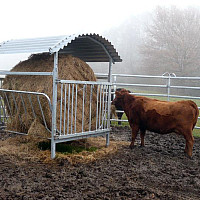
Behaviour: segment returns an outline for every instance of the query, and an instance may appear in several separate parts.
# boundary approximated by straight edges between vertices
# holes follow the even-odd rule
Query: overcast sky
[[[97,33],[101,34],[105,31],[124,22],[129,16],[151,11],[158,5],[164,6],[175,5],[182,8],[189,6],[200,7],[200,0],[5,0],[1,0],[0,3],[1,12],[0,10],[0,43],[4,41],[12,39],[25,38],[71,34],[76,33]],[[6,60],[9,60],[7,56],[0,56],[0,69],[8,68],[11,63]]]

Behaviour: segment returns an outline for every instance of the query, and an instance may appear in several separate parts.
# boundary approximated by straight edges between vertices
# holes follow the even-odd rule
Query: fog
[[[149,73],[145,71],[141,63],[141,56],[139,49],[143,41],[144,31],[145,27],[151,22],[152,13],[158,5],[168,7],[175,4],[178,8],[185,8],[190,6],[199,7],[200,3],[198,0],[183,1],[175,0],[144,0],[136,1],[132,0],[116,1],[112,0],[108,1],[104,0],[100,1],[89,0],[81,1],[73,1],[56,0],[58,1],[45,0],[41,1],[37,0],[28,2],[24,0],[14,1],[8,0],[1,3],[1,10],[0,14],[1,20],[1,24],[0,43],[4,41],[12,39],[25,38],[41,37],[57,35],[65,35],[77,33],[96,33],[101,35],[107,39],[112,43],[123,60],[123,62],[113,65],[113,73]],[[30,54],[18,54],[16,55],[0,55],[0,70],[9,70],[19,62],[27,58]],[[102,63],[88,63],[91,65],[95,72],[101,72],[106,73],[108,69],[108,64]]]

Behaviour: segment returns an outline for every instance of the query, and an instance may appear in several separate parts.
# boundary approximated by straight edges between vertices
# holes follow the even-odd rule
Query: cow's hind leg
[[[130,145],[131,150],[133,147],[134,149],[134,143],[139,130],[139,127],[137,126],[133,126],[132,129],[132,141]]]
[[[145,145],[144,140],[145,132],[147,131],[143,130],[140,130],[141,143],[141,147],[144,147]]]
[[[193,146],[194,142],[194,138],[192,134],[192,130],[188,131],[188,132],[184,134],[185,140],[186,140],[185,153],[187,153],[187,154],[190,158],[192,155]]]

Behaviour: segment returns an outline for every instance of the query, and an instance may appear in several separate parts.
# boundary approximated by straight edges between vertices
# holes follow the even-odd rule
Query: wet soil
[[[151,133],[147,133],[145,137],[145,147],[140,147],[140,141],[138,136],[135,148],[131,150],[128,145],[122,145],[115,154],[110,154],[102,158],[89,163],[81,163],[73,165],[67,162],[45,164],[41,162],[28,161],[20,163],[15,161],[9,157],[4,155],[0,155],[0,199],[55,199],[111,199],[115,200],[120,199],[177,199],[193,200],[200,199],[200,138],[195,138],[195,142],[192,159],[185,156],[184,151],[185,142],[183,138],[174,134],[162,135]],[[110,139],[117,141],[130,141],[131,133],[129,127],[113,127]],[[7,135],[0,132],[0,139],[5,140]]]

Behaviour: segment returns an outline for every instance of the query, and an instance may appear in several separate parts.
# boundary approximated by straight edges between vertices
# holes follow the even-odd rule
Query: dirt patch
[[[167,199],[199,199],[200,195],[200,138],[195,138],[195,142],[194,146],[192,159],[187,158],[184,154],[184,148],[185,142],[183,138],[174,134],[162,135],[151,133],[147,133],[145,139],[146,147],[142,148],[139,146],[140,141],[138,136],[136,143],[136,147],[132,150],[129,149],[130,133],[130,128],[126,127],[113,128],[111,135],[111,142],[115,143],[116,147],[113,152],[109,153],[105,150],[104,155],[96,159],[92,159],[87,162],[76,162],[72,164],[66,160],[50,162],[45,163],[39,159],[20,159],[1,152],[0,161],[0,199]],[[1,133],[2,143],[10,140],[6,134]],[[10,151],[13,151],[13,145],[10,145]],[[97,143],[104,143],[93,140]]]

